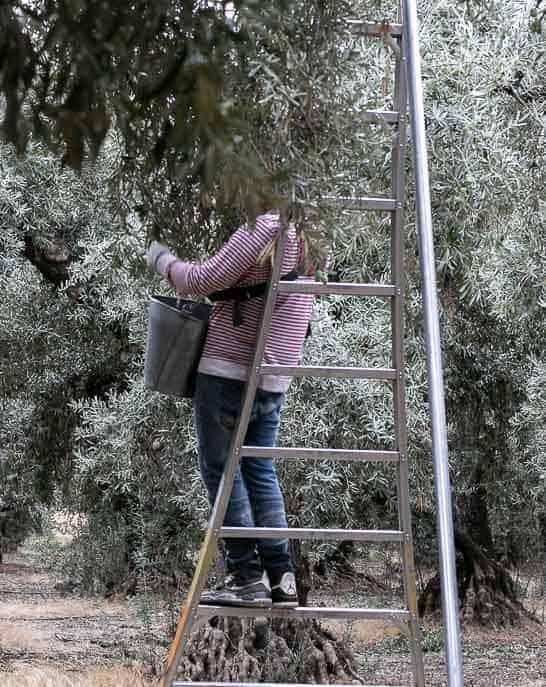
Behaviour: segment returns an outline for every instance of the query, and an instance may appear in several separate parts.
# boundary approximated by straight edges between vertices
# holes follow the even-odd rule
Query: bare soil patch
[[[101,668],[86,670],[80,674],[68,673],[51,668],[28,668],[9,674],[0,674],[2,687],[144,687],[149,684],[138,671],[121,668]]]
[[[0,570],[0,687],[143,687],[157,684],[157,671],[166,652],[166,647],[171,638],[168,626],[172,616],[164,601],[157,599],[91,599],[60,591],[53,577],[32,565],[30,552],[24,549],[7,556]],[[463,628],[463,651],[465,667],[465,687],[546,687],[546,629],[543,623],[526,623],[519,627],[490,630],[473,626]],[[344,635],[351,644],[360,664],[359,676],[365,684],[396,685],[410,684],[410,667],[407,641],[397,628],[381,621],[350,623],[332,622],[327,625],[337,636]],[[425,668],[428,687],[443,687],[447,684],[442,649],[442,635],[439,621],[428,621],[423,625]],[[345,604],[374,605],[374,598],[345,600]],[[543,598],[532,598],[532,606],[538,610],[544,603]],[[337,598],[330,603],[340,603]]]
[[[45,572],[35,569],[29,562],[29,552],[23,548],[16,554],[11,554],[0,568],[0,686],[8,685],[8,676],[18,675],[19,685],[26,684],[20,676],[28,674],[28,685],[63,684],[57,676],[57,683],[51,682],[51,671],[55,669],[71,673],[101,666],[113,666],[117,669],[124,664],[140,660],[143,628],[126,602],[79,598],[74,595],[66,595],[56,589],[55,580]],[[70,684],[77,685],[72,675]]]

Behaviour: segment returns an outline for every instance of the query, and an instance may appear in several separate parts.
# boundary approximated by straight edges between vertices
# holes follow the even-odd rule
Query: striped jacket
[[[234,286],[246,286],[267,281],[270,274],[270,260],[259,260],[264,250],[276,236],[280,228],[278,213],[268,213],[258,217],[254,227],[244,226],[238,229],[217,254],[201,264],[177,260],[170,269],[170,280],[180,294],[205,295]],[[257,297],[240,304],[243,323],[239,326],[233,325],[233,302],[218,302],[213,305],[203,352],[198,370],[202,373],[246,381],[254,350],[265,298]],[[311,313],[314,296],[298,294],[279,294],[277,298],[264,354],[264,362],[268,364],[295,365],[299,363]],[[300,245],[294,228],[290,226],[282,267],[282,274],[286,274],[296,268],[301,260]],[[290,377],[263,375],[258,386],[266,391],[285,392],[290,382]]]

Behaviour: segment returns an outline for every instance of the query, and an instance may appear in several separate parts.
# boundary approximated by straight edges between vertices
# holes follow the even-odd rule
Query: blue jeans
[[[197,433],[200,471],[209,496],[209,502],[213,504],[229,453],[230,445],[242,403],[245,382],[204,374],[198,374],[194,399],[195,420]],[[248,457],[243,457],[237,470],[224,522],[225,527],[287,527],[284,503],[273,460]],[[253,576],[265,569],[268,573],[273,574],[293,569],[287,539],[264,540],[244,539],[225,539],[227,571],[241,573],[246,576]],[[258,390],[254,402],[244,445],[275,446],[280,420],[280,413],[285,394]]]

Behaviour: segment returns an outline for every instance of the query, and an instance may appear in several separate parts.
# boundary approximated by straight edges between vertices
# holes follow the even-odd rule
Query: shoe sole
[[[295,608],[299,606],[297,601],[283,601],[277,602],[273,601],[272,604],[273,608],[274,607]]]
[[[270,608],[272,604],[271,599],[257,599],[255,600],[228,600],[200,601],[201,605],[210,606],[217,606],[221,607],[225,606],[232,607],[259,608]]]

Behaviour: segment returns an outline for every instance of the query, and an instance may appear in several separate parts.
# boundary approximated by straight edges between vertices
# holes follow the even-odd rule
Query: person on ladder
[[[200,472],[212,506],[215,500],[242,404],[245,382],[248,376],[264,305],[264,297],[252,297],[242,302],[220,301],[214,304],[197,376],[194,400],[194,416],[197,435]],[[154,242],[148,250],[147,258],[151,267],[166,278],[179,294],[205,296],[219,290],[266,283],[270,274],[270,257],[281,227],[279,212],[270,211],[258,216],[253,226],[244,225],[236,231],[218,253],[201,264],[181,260],[164,245]],[[225,562],[227,573],[224,583],[218,589],[203,592],[200,600],[203,604],[265,607],[271,605],[297,606],[294,567],[287,539],[275,540],[227,539]],[[287,527],[284,501],[273,460],[243,457],[238,468],[224,521],[227,527]],[[313,295],[279,294],[277,298],[264,354],[264,363],[278,365],[298,365],[310,320]],[[291,378],[263,375],[260,379],[244,444],[265,447],[275,446],[280,422],[281,409]],[[303,248],[294,226],[289,225],[281,274],[293,273],[303,262]]]

